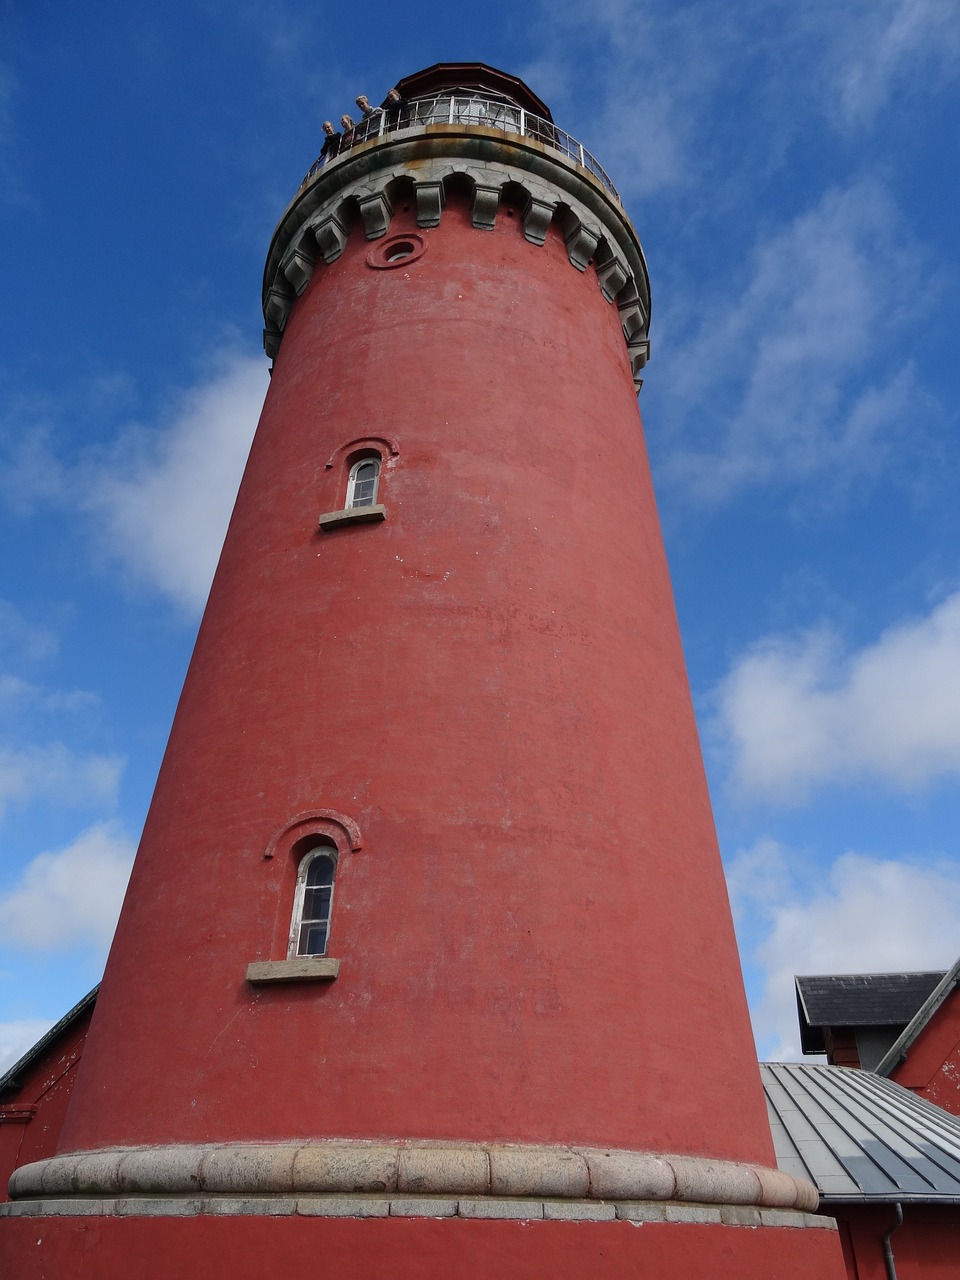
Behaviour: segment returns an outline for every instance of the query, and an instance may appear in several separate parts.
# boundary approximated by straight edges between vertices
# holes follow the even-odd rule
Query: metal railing
[[[433,124],[463,124],[495,129],[531,139],[551,147],[592,174],[619,203],[619,195],[611,180],[597,160],[581,143],[549,121],[530,113],[510,102],[473,95],[440,95],[435,97],[412,99],[400,108],[379,110],[344,133],[337,156],[342,156],[355,146],[385,135]],[[320,157],[303,178],[302,187],[326,164],[338,157]]]

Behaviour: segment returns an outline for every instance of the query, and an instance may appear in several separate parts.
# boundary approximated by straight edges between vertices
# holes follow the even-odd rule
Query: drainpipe
[[[894,1255],[891,1243],[892,1234],[903,1224],[903,1211],[902,1206],[898,1201],[895,1205],[896,1218],[883,1238],[883,1251],[887,1280],[897,1280],[897,1276]]]

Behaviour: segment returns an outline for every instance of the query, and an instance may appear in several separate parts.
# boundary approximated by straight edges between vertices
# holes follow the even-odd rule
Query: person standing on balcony
[[[348,114],[344,113],[340,118],[340,121],[343,132],[340,145],[340,150],[344,150],[348,149],[356,139],[356,124]]]
[[[406,128],[410,122],[409,104],[408,99],[401,94],[397,88],[392,88],[388,93],[382,105],[387,114],[387,129]]]
[[[340,132],[336,131],[331,121],[323,121],[322,129],[326,137],[320,155],[321,163],[325,163],[339,154],[343,136]]]
[[[371,105],[366,95],[361,94],[355,100],[357,106],[362,110],[362,119],[358,128],[357,140],[360,141],[368,137],[377,130],[379,117],[384,115],[382,107],[375,107]]]

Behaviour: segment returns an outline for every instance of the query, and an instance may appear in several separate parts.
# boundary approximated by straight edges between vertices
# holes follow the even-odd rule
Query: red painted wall
[[[550,1280],[569,1275],[588,1280],[715,1276],[738,1280],[806,1280],[835,1275],[836,1234],[827,1230],[759,1229],[667,1224],[585,1223],[390,1219],[386,1220],[207,1218],[49,1220],[11,1219],[0,1238],[0,1263],[10,1260],[16,1280],[39,1280],[64,1275],[90,1280],[130,1280],[130,1276],[162,1275],[168,1280],[227,1275],[233,1280],[263,1280],[263,1276],[324,1277],[349,1276],[353,1280],[421,1280],[425,1277],[455,1276],[457,1280],[482,1280],[509,1276],[511,1280]]]
[[[109,1145],[321,1135],[505,1139],[652,1148],[774,1163],[645,449],[617,311],[603,299],[593,270],[576,272],[555,229],[541,248],[525,241],[517,214],[502,209],[494,232],[473,229],[465,199],[451,199],[420,260],[386,271],[366,265],[372,246],[355,229],[340,260],[317,269],[288,326],[167,750],[100,996],[99,1010],[63,1135],[63,1150]],[[340,858],[330,952],[343,962],[335,984],[253,990],[243,979],[248,961],[284,957],[295,865],[288,850],[263,858],[272,834],[301,810],[334,808],[360,824],[364,848]],[[317,513],[343,506],[349,441],[374,434],[396,438],[378,495],[389,511],[387,522],[316,534]],[[399,206],[390,233],[414,227],[413,209]]]
[[[898,1280],[955,1280],[960,1271],[960,1206],[936,1208],[928,1205],[904,1205],[904,1221],[891,1238]],[[835,1212],[841,1232],[849,1280],[887,1280],[883,1254],[883,1238],[895,1220],[893,1205],[876,1207],[863,1205],[838,1208]]]
[[[50,1044],[22,1074],[20,1087],[15,1091],[6,1091],[0,1101],[0,1200],[8,1200],[7,1187],[12,1172],[21,1165],[46,1158],[55,1153],[76,1075],[76,1068],[82,1054],[92,1012],[92,1003]]]
[[[910,1047],[906,1059],[890,1073],[890,1079],[956,1115],[960,1115],[960,992],[956,988],[944,1001]]]
[[[828,1064],[859,1069],[861,1065],[855,1032],[851,1029],[845,1027],[837,1028],[830,1027],[824,1030],[824,1043]]]

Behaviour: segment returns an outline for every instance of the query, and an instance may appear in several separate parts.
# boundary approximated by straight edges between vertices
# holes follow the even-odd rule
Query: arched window
[[[354,463],[349,474],[345,507],[348,509],[375,505],[381,465],[380,457],[367,456]]]
[[[333,843],[324,841],[309,850],[300,862],[290,939],[289,954],[291,958],[298,956],[325,956],[328,941],[337,858],[337,849]]]

